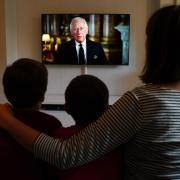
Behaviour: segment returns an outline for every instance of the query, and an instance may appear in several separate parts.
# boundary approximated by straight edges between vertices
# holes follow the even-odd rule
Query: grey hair
[[[79,21],[79,20],[84,22],[85,28],[85,29],[88,33],[88,26],[87,22],[84,18],[80,17],[76,17],[72,19],[70,25],[70,31],[72,31],[73,27],[73,22],[75,21]]]

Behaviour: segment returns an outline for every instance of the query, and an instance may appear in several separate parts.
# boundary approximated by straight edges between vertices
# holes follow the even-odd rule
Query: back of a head
[[[180,6],[174,5],[171,6],[163,7],[156,11],[151,17],[148,22],[146,29],[146,33],[147,37],[146,42],[146,63],[143,72],[141,76],[142,81],[146,83],[151,83],[155,84],[175,82],[180,80],[180,52],[179,54],[180,46]]]
[[[69,84],[66,89],[65,93],[66,109],[69,114],[71,114],[74,119],[79,125],[84,127],[93,121],[94,121],[107,109],[108,105],[109,94],[107,86],[99,79],[97,77],[90,75],[82,75],[75,77]]]
[[[37,104],[39,102],[43,100],[44,96],[47,86],[47,75],[48,73],[46,67],[41,63],[37,61],[25,58],[17,60],[13,63],[13,64],[7,67],[4,73],[3,77],[3,81],[4,91],[7,98],[10,103],[16,108],[30,108]]]

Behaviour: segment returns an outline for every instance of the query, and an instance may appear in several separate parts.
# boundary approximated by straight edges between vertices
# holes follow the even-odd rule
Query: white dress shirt
[[[76,49],[78,58],[79,56],[79,50],[80,46],[78,45],[82,44],[82,46],[84,51],[85,61],[87,65],[87,53],[86,42],[86,38],[82,43],[80,43],[76,41],[75,42]]]

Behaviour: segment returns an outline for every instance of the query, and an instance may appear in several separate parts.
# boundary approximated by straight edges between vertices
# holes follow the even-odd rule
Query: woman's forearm
[[[40,133],[37,131],[33,129],[28,126],[27,126],[23,123],[17,120],[13,115],[9,106],[7,105],[0,105],[0,127],[1,127],[7,131],[22,145],[27,149],[32,152],[33,151],[33,147],[34,143],[39,135]]]
[[[34,143],[39,135],[40,133],[37,131],[33,129],[28,126],[27,126],[13,117],[10,120],[9,118],[9,123],[7,124],[8,126],[6,129],[16,140],[17,141],[27,149],[32,152],[33,152],[33,147]]]

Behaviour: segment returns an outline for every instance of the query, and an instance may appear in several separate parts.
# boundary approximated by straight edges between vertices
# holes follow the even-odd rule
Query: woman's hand
[[[10,104],[6,103],[4,104],[0,104],[0,127],[6,129],[6,124],[7,126],[8,122],[13,116],[12,106]]]

